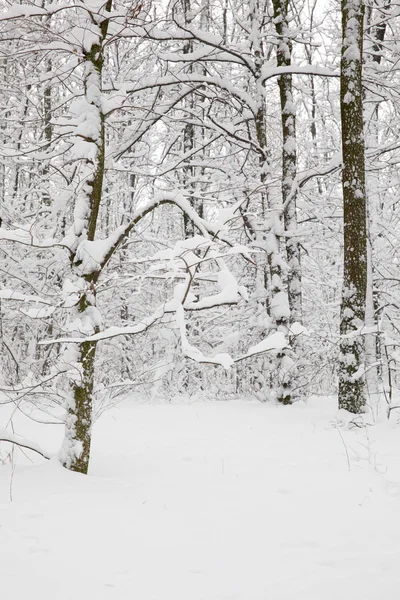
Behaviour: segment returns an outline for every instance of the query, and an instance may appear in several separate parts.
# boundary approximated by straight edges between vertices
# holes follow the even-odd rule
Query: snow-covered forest
[[[6,598],[79,599],[86,597],[149,600],[252,600],[345,598],[375,600],[383,591],[388,600],[398,598],[400,455],[398,422],[400,415],[399,107],[400,7],[391,0],[305,0],[0,0],[0,507],[0,556],[6,568]],[[366,549],[370,537],[375,547],[371,554]],[[49,574],[43,552],[51,556]],[[31,524],[28,512],[41,518]]]

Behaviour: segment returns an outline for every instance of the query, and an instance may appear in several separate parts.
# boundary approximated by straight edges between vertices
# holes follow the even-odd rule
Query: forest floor
[[[400,426],[396,426],[396,415],[388,422],[352,429],[340,427],[333,399],[313,399],[308,403],[287,407],[251,402],[194,402],[190,404],[139,404],[127,401],[105,413],[95,425],[91,469],[88,477],[66,471],[54,460],[46,462],[37,457],[31,465],[17,449],[15,469],[6,461],[0,468],[0,586],[2,598],[9,600],[279,600],[397,600],[400,595]],[[17,433],[33,437],[46,447],[56,447],[62,432],[24,422]],[[0,450],[4,458],[6,449],[3,443]]]

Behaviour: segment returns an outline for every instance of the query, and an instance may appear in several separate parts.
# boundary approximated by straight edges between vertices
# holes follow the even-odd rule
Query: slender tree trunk
[[[189,113],[184,116],[189,121],[185,123],[183,133],[183,153],[188,154],[193,150],[195,145],[194,130],[194,125],[190,122],[192,118],[191,114],[194,107],[194,102],[193,95],[190,95],[184,99],[184,109]],[[183,184],[185,188],[193,194],[194,190],[194,169],[192,165],[192,159],[185,159],[185,165],[183,169]],[[194,227],[192,222],[185,213],[183,216],[185,239],[194,236]],[[183,0],[183,6],[185,25],[190,25],[191,21],[190,16],[191,4],[190,0]],[[189,39],[184,45],[183,50],[184,55],[189,54],[193,52],[193,40]],[[193,64],[189,63],[188,73],[193,73]]]
[[[294,185],[297,172],[296,131],[296,112],[293,95],[292,75],[288,74],[280,77],[278,81],[279,86],[282,120],[282,200],[284,208],[284,223],[285,227],[287,260],[289,268],[288,279],[288,295],[291,321],[302,322],[302,298],[301,279],[300,246],[296,238],[297,222],[296,199],[297,194]],[[273,0],[276,32],[278,36],[277,59],[278,66],[287,67],[291,65],[292,45],[289,28],[288,9],[288,0]]]
[[[44,132],[44,136],[49,148],[53,138],[53,126],[51,121],[52,115],[52,104],[51,83],[45,88],[43,98],[43,104]],[[45,206],[51,206],[51,200],[50,193],[47,187],[42,194],[42,201]],[[50,172],[49,163],[45,163],[42,172],[46,187],[47,185],[46,180]],[[52,63],[49,58],[47,65],[46,72],[50,74],[52,70]]]
[[[16,146],[16,150],[19,152],[22,146],[22,140],[24,128],[25,120],[27,116],[29,107],[29,102],[28,93],[31,88],[31,85],[27,85],[27,94],[24,105],[21,121],[21,128],[18,137]],[[20,179],[21,171],[20,166],[18,163],[15,168],[15,172],[13,190],[12,198],[15,201],[19,192],[20,186]]]
[[[354,413],[362,412],[365,403],[364,364],[364,343],[360,330],[365,322],[365,316],[367,281],[367,231],[364,136],[362,78],[362,62],[364,6],[362,0],[342,0],[342,45],[341,68],[341,87],[340,94],[341,104],[343,168],[342,175],[344,221],[344,265],[340,323],[339,407]]]
[[[255,70],[255,88],[257,109],[255,123],[259,155],[259,171],[261,195],[261,211],[264,219],[262,239],[257,242],[266,249],[269,273],[269,277],[265,277],[267,300],[274,328],[287,334],[290,321],[290,309],[287,291],[283,278],[282,264],[284,260],[282,256],[282,239],[284,228],[281,197],[272,193],[269,198],[266,185],[270,174],[270,168],[267,145],[267,127],[265,86],[263,82],[262,69],[265,61],[263,41],[264,4],[259,0],[252,0],[250,8],[251,20],[251,33]],[[283,404],[291,404],[292,400],[293,374],[294,363],[290,355],[290,350],[277,351],[274,377],[276,389],[276,399]]]
[[[75,211],[74,232],[76,236],[76,250],[72,262],[72,273],[75,280],[83,279],[85,283],[82,289],[75,322],[78,332],[80,323],[86,322],[86,334],[96,334],[99,330],[99,320],[96,305],[96,285],[99,273],[97,271],[85,270],[84,260],[79,253],[79,244],[87,240],[92,242],[95,238],[102,195],[105,163],[105,121],[101,101],[103,58],[103,45],[108,31],[108,20],[104,19],[99,28],[101,33],[98,40],[93,42],[91,48],[85,54],[85,71],[84,80],[85,102],[92,121],[97,123],[97,135],[91,138],[87,138],[87,142],[95,146],[93,159],[83,159],[84,171],[83,184],[78,192]],[[85,342],[77,345],[75,361],[78,373],[70,380],[71,393],[67,408],[66,428],[61,457],[62,462],[68,469],[86,474],[89,466],[92,425],[93,396],[95,369],[96,342]],[[106,6],[106,11],[111,11],[112,3],[110,0]],[[90,323],[91,332],[87,330],[87,323]]]
[[[379,319],[379,308],[381,304],[375,283],[376,275],[374,263],[374,253],[377,234],[377,224],[381,218],[379,196],[379,173],[373,171],[367,175],[368,205],[368,277],[366,315],[366,326],[377,326]],[[387,22],[381,14],[382,22],[373,27],[369,26],[373,19],[379,19],[380,12],[376,9],[382,8],[387,12],[390,8],[391,0],[375,0],[366,8],[365,26],[369,35],[369,44],[365,50],[366,57],[365,62],[366,66],[371,69],[381,64],[383,45],[385,38]],[[382,383],[381,351],[379,334],[373,333],[365,335],[366,372],[366,380],[369,393],[377,393],[381,389]],[[374,92],[366,91],[364,96],[368,102],[364,113],[366,128],[366,147],[379,148],[379,113],[380,97],[374,96]]]

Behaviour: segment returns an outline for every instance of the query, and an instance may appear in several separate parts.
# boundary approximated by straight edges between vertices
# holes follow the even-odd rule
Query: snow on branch
[[[185,284],[177,286],[176,291],[180,288],[180,296],[161,306],[150,316],[143,319],[135,325],[126,327],[111,327],[102,332],[87,336],[58,338],[51,340],[44,340],[39,343],[45,345],[64,343],[81,344],[85,342],[97,342],[121,335],[136,335],[144,332],[169,313],[174,313],[178,316],[185,310],[201,310],[226,305],[237,304],[241,297],[247,299],[247,292],[244,286],[239,286],[235,278],[230,272],[215,247],[214,239],[219,239],[231,246],[230,242],[225,239],[223,231],[233,215],[232,209],[221,214],[219,222],[214,225],[199,216],[184,196],[179,193],[162,192],[135,212],[130,223],[117,229],[107,239],[92,241],[84,240],[77,248],[75,260],[82,265],[83,274],[91,274],[95,284],[102,271],[121,243],[144,217],[162,204],[170,204],[175,205],[190,218],[201,233],[192,239],[178,242],[171,255],[161,257],[175,260],[180,258],[185,266],[186,276]],[[189,291],[199,265],[205,258],[196,256],[194,250],[201,246],[207,254],[211,248],[208,259],[215,260],[219,267],[218,279],[219,293],[197,300]],[[192,348],[182,333],[182,347],[186,356],[198,362],[220,364],[226,368],[234,362],[227,354],[207,359],[199,350]],[[251,260],[246,249],[241,246],[236,252]],[[235,204],[234,211],[239,207]]]
[[[76,9],[85,10],[91,14],[99,14],[102,7],[107,3],[102,1],[97,3],[91,1],[86,7],[84,2],[79,3],[71,2],[62,3],[58,4],[54,3],[46,7],[40,7],[36,5],[20,4],[15,4],[7,11],[3,12],[0,16],[0,21],[6,21],[16,19],[21,19],[39,16],[50,16],[65,10]]]
[[[340,77],[340,72],[331,70],[323,67],[313,65],[299,66],[293,65],[288,66],[279,66],[274,67],[266,66],[262,69],[262,78],[264,82],[269,79],[275,77],[288,74],[293,75],[311,75],[327,77],[332,77],[336,78]]]
[[[312,167],[297,177],[294,183],[299,189],[303,187],[313,178],[327,176],[342,168],[342,157],[340,152],[333,156],[326,166],[320,168],[318,167]],[[400,148],[400,144],[396,141],[395,143],[390,143],[386,145],[381,144],[378,148],[371,149],[366,151],[366,157],[370,159],[378,158],[387,153],[393,152]]]
[[[185,310],[193,311],[206,309],[226,305],[237,304],[241,297],[247,299],[247,291],[244,286],[239,286],[234,276],[228,269],[216,250],[212,239],[197,235],[190,239],[178,242],[172,250],[164,251],[156,254],[157,258],[165,259],[172,263],[174,274],[176,270],[176,264],[182,261],[185,267],[185,282],[176,286],[173,299],[162,305],[150,316],[143,319],[134,326],[111,327],[101,332],[92,335],[80,337],[65,337],[52,340],[44,340],[39,344],[48,345],[61,343],[78,344],[85,342],[97,342],[123,335],[136,335],[146,331],[168,314],[175,314],[181,334],[183,354],[195,361],[222,365],[227,369],[234,361],[226,354],[210,358],[203,355],[201,351],[191,346],[187,339],[183,314]],[[220,269],[218,273],[217,281],[221,291],[216,294],[197,300],[190,292],[190,288],[195,276],[198,266],[205,258],[196,256],[194,250],[202,247],[207,254],[211,247],[210,259],[216,261]],[[202,219],[198,218],[198,224],[201,225]],[[100,260],[99,255],[96,260]]]
[[[99,277],[100,273],[109,261],[119,246],[123,241],[145,216],[152,212],[157,207],[166,204],[176,205],[182,212],[186,214],[206,239],[218,239],[231,246],[232,245],[225,236],[219,225],[215,225],[200,217],[197,212],[193,209],[189,201],[180,192],[162,192],[146,203],[141,208],[136,210],[131,220],[127,225],[119,227],[115,234],[107,238],[108,242],[108,249],[105,243],[88,247],[95,251],[96,255],[102,258],[98,264],[96,281]]]
[[[246,354],[235,360],[236,363],[247,358],[267,352],[271,351],[275,351],[279,352],[290,346],[287,336],[292,337],[296,337],[300,335],[309,335],[308,330],[298,322],[294,322],[290,327],[286,335],[283,331],[276,331],[254,346],[249,348]]]
[[[182,73],[177,76],[176,74],[154,77],[150,77],[146,79],[142,79],[139,84],[136,84],[131,87],[126,86],[127,94],[134,93],[148,89],[171,86],[175,86],[178,84],[206,84],[226,91],[238,99],[250,109],[255,116],[257,110],[257,106],[251,95],[244,90],[239,88],[232,84],[232,81],[228,78],[190,73],[188,74]]]
[[[199,301],[194,302],[191,296],[188,296],[187,302],[183,302],[187,295],[188,283],[176,285],[175,298],[157,308],[151,316],[144,318],[138,323],[132,326],[112,326],[99,333],[84,337],[66,337],[44,340],[39,342],[40,345],[49,345],[61,343],[75,343],[80,344],[84,342],[97,342],[125,335],[135,335],[143,333],[163,318],[166,314],[175,314],[181,305],[184,310],[191,311],[217,307],[219,306],[237,304],[241,296],[246,298],[246,291],[244,286],[238,286],[234,276],[226,269],[219,272],[218,281],[221,292],[212,296],[208,296]],[[205,359],[201,362],[213,362]]]
[[[44,8],[41,8],[37,6],[33,6],[24,4],[18,5],[14,4],[9,10],[3,13],[0,17],[0,21],[4,21],[14,19],[25,18],[35,16],[46,16],[50,13]]]
[[[224,367],[227,371],[232,366],[234,362],[228,353],[222,353],[218,354],[213,357],[206,357],[200,350],[189,343],[186,333],[186,326],[184,318],[184,308],[182,304],[179,304],[176,309],[176,320],[180,331],[182,350],[185,356],[199,363],[204,363],[220,365]]]
[[[110,236],[104,239],[96,240],[93,241],[85,240],[80,243],[77,249],[75,257],[75,262],[82,264],[82,274],[89,274],[98,270],[101,266],[106,256],[118,241],[125,228],[123,226],[117,228]]]
[[[3,428],[0,428],[0,442],[6,442],[14,444],[18,446],[32,451],[39,454],[48,461],[52,458],[52,454],[44,450],[40,445],[33,441],[12,433]]]
[[[34,295],[26,295],[18,292],[12,289],[0,289],[0,299],[17,301],[26,302],[33,302],[42,304],[53,307],[53,303],[50,301]]]
[[[38,343],[41,345],[49,345],[61,343],[75,343],[80,344],[84,342],[97,342],[119,336],[126,335],[135,335],[144,332],[157,322],[166,314],[173,312],[173,310],[168,310],[168,307],[163,305],[156,310],[151,316],[143,319],[136,325],[132,326],[113,326],[99,333],[90,336],[82,337],[73,337],[59,338],[43,340]]]
[[[266,338],[254,346],[250,347],[245,355],[244,355],[237,360],[242,360],[249,357],[267,352],[273,350],[281,351],[289,345],[286,335],[281,331],[276,331],[270,335]]]
[[[21,228],[11,229],[10,230],[0,227],[0,241],[14,242],[40,250],[44,249],[63,248],[70,252],[69,246],[63,243],[51,238],[41,242],[29,231]]]
[[[31,245],[33,241],[33,238],[30,232],[25,230],[21,229],[8,230],[0,227],[0,240],[11,241],[16,241],[26,245]]]
[[[378,325],[368,326],[364,325],[361,327],[353,330],[347,333],[340,336],[343,339],[348,339],[355,338],[361,335],[366,335],[377,334],[381,333],[381,332]]]
[[[142,139],[146,132],[154,126],[158,122],[174,107],[187,96],[193,93],[197,89],[192,85],[187,85],[185,86],[181,86],[179,92],[172,97],[169,101],[165,101],[161,107],[159,106],[151,111],[151,113],[145,119],[141,119],[140,125],[134,135],[131,136],[127,142],[118,143],[118,149],[110,153],[108,157],[118,160],[138,142]],[[113,110],[117,110],[118,106],[114,106],[109,112],[105,112],[106,117]]]
[[[238,286],[236,279],[232,273],[226,268],[218,272],[218,284],[221,290],[219,293],[202,298],[194,302],[187,302],[183,305],[185,310],[199,310],[208,309],[224,305],[232,305],[237,304],[241,296],[247,299],[247,293],[244,286]]]

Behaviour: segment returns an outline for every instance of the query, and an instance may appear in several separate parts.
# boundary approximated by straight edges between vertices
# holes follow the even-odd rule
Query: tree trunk
[[[267,138],[266,107],[265,86],[263,81],[262,70],[265,61],[263,41],[264,4],[258,0],[253,0],[250,7],[251,21],[251,30],[255,71],[255,99],[257,107],[255,122],[259,156],[259,173],[261,194],[261,212],[263,217],[262,236],[261,240],[256,241],[256,245],[266,249],[269,277],[265,277],[267,300],[274,329],[288,334],[290,319],[290,309],[286,287],[284,283],[282,265],[285,261],[282,256],[282,236],[284,232],[282,201],[279,195],[271,194],[269,198],[266,184],[270,175],[270,167],[268,155]],[[292,404],[292,385],[294,363],[290,355],[291,351],[287,349],[277,352],[273,375],[277,401],[283,404]]]
[[[377,327],[379,320],[379,308],[382,303],[379,298],[379,294],[375,282],[377,276],[374,261],[374,253],[379,229],[378,224],[382,219],[379,194],[380,184],[380,172],[373,170],[366,176],[368,197],[367,209],[368,241],[368,278],[366,312],[366,326]],[[368,45],[365,49],[365,66],[375,74],[377,65],[381,64],[383,45],[385,38],[387,22],[379,10],[383,8],[387,12],[390,8],[391,0],[375,0],[366,10],[365,25],[369,40]],[[380,338],[377,332],[365,335],[366,381],[368,393],[376,395],[382,389],[383,379],[382,374]],[[364,113],[366,132],[366,148],[377,149],[379,145],[379,107],[381,98],[369,90],[364,92],[367,103]],[[374,27],[369,26],[374,18],[379,19],[379,14],[383,20]],[[379,409],[379,400],[377,399],[374,406]]]
[[[365,316],[367,281],[367,234],[364,138],[362,79],[362,62],[364,6],[362,0],[342,0],[342,44],[340,93],[342,129],[342,147],[343,165],[342,170],[344,250],[344,262],[343,283],[340,320],[339,407],[354,413],[362,412],[365,404],[364,359],[364,343],[360,330],[365,322]]]
[[[84,260],[79,253],[79,245],[86,240],[91,241],[95,240],[99,210],[102,196],[105,162],[105,121],[101,103],[103,57],[103,45],[108,31],[108,20],[105,19],[100,26],[100,35],[98,41],[94,41],[90,49],[85,54],[85,71],[84,80],[85,102],[92,121],[97,123],[97,136],[85,140],[95,146],[94,159],[83,159],[84,171],[83,184],[78,192],[75,211],[74,233],[76,237],[76,248],[72,263],[72,271],[73,279],[85,282],[77,308],[76,318],[70,329],[76,324],[79,332],[79,324],[85,321],[86,335],[94,334],[99,331],[99,320],[96,305],[96,285],[99,274],[96,270],[85,270]],[[86,474],[89,466],[92,423],[93,397],[95,368],[96,342],[85,342],[77,345],[75,361],[78,374],[70,380],[71,393],[67,407],[66,429],[61,454],[62,462],[68,469]],[[106,11],[111,11],[112,3],[110,0],[106,6]],[[90,332],[86,327],[90,323]]]
[[[202,217],[203,211],[202,201],[196,198],[197,183],[196,178],[198,174],[192,163],[194,158],[190,154],[195,150],[196,144],[195,125],[191,122],[193,118],[192,114],[195,108],[196,101],[193,94],[191,94],[184,98],[184,109],[188,113],[184,116],[189,121],[185,123],[183,134],[183,153],[189,155],[187,159],[185,159],[183,171],[183,184],[186,190],[190,191],[192,197],[191,204]],[[194,225],[188,215],[184,214],[183,217],[185,238],[190,238],[194,236],[196,232]],[[183,0],[184,19],[187,26],[191,24],[191,0]],[[193,40],[189,39],[184,45],[183,50],[184,55],[193,53],[194,47]],[[201,25],[207,31],[204,15],[207,11],[207,6],[203,6]],[[194,63],[190,63],[187,72],[192,74],[195,69]]]
[[[289,269],[288,278],[288,297],[290,309],[290,317],[292,322],[296,321],[301,322],[302,316],[300,246],[296,238],[297,221],[296,200],[297,195],[294,186],[297,170],[296,133],[296,112],[293,95],[292,74],[280,76],[278,82],[279,86],[282,121],[282,201],[284,208],[284,222],[286,238],[286,250]],[[278,36],[277,59],[277,67],[287,67],[291,66],[292,44],[289,30],[288,7],[288,0],[273,0],[275,28]]]

